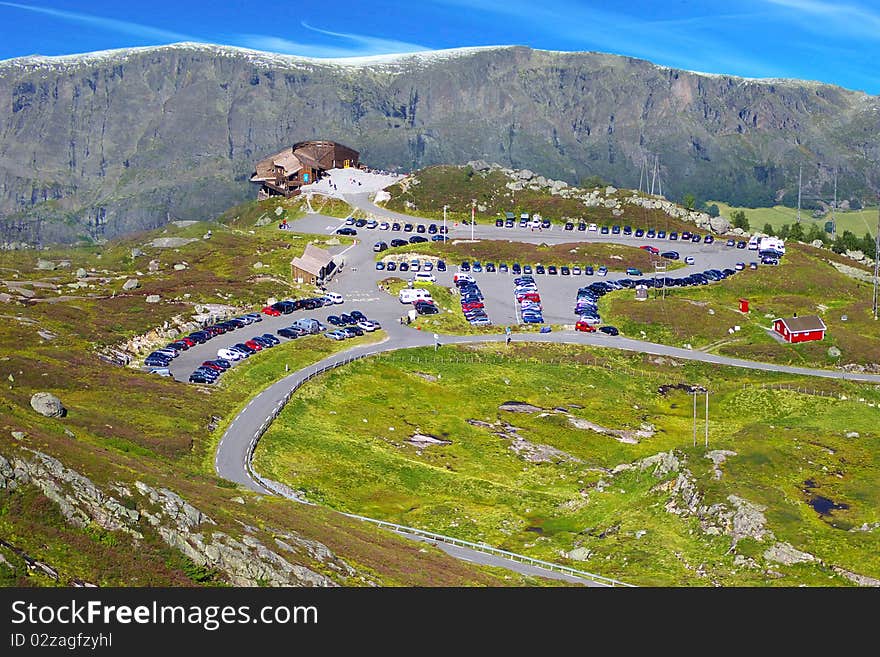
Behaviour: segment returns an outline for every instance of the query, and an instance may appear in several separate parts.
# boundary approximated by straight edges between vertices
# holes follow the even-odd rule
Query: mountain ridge
[[[102,237],[155,227],[171,219],[206,219],[255,193],[246,180],[255,160],[288,144],[311,138],[334,139],[358,149],[367,165],[408,171],[434,164],[483,159],[573,182],[594,175],[622,187],[637,187],[643,161],[659,155],[661,179],[669,197],[680,200],[687,193],[741,205],[770,204],[796,195],[798,166],[804,166],[806,195],[829,197],[834,168],[839,168],[840,198],[867,197],[879,186],[880,97],[819,82],[747,78],[689,72],[618,55],[533,50],[522,46],[479,47],[346,60],[323,60],[204,44],[181,44],[53,57],[29,56],[0,63],[0,241],[71,241],[83,236]]]

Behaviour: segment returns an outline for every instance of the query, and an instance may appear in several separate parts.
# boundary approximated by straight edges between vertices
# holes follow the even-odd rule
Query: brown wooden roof
[[[820,330],[826,330],[826,326],[821,318],[816,315],[801,316],[786,318],[779,318],[774,321],[782,321],[790,333],[795,333],[810,332]]]

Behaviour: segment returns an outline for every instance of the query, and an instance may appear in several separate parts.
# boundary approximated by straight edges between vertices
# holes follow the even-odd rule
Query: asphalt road
[[[273,318],[265,316],[261,322],[216,338],[185,352],[172,363],[171,370],[176,379],[184,380],[201,361],[215,356],[217,350],[263,332],[273,333],[300,317],[315,317],[323,321],[329,315],[358,309],[381,323],[389,337],[382,343],[356,347],[286,376],[260,392],[232,422],[219,443],[215,459],[215,468],[219,476],[261,493],[272,494],[251,475],[251,457],[257,441],[292,391],[321,369],[341,363],[353,357],[405,348],[433,345],[433,335],[399,324],[398,319],[409,307],[377,290],[377,281],[387,276],[386,272],[375,270],[372,244],[380,239],[390,240],[391,231],[360,229],[356,246],[345,250],[345,266],[327,287],[344,295],[345,304]],[[512,341],[585,344],[766,371],[782,372],[800,375],[880,383],[880,375],[854,374],[841,371],[797,367],[749,361],[606,334],[564,331],[545,334],[513,334]],[[756,253],[727,247],[722,240],[709,245],[678,241],[667,246],[664,241],[555,229],[534,233],[528,229],[506,229],[493,226],[475,226],[474,235],[476,239],[509,239],[533,242],[605,241],[636,246],[647,242],[679,251],[682,256],[694,255],[697,264],[666,274],[671,277],[685,276],[696,269],[732,267],[735,262],[753,260]],[[472,336],[441,336],[441,344],[501,341],[505,339],[501,325],[514,322],[511,276],[497,273],[474,274],[486,298],[487,313],[499,327],[499,334]],[[536,276],[545,311],[545,321],[556,324],[572,323],[575,319],[572,312],[577,288],[597,278],[584,276],[545,276]],[[560,578],[560,574],[466,548],[440,543],[440,548],[453,556],[479,563],[502,566],[523,573]],[[311,214],[295,223],[296,230],[314,233],[333,233],[343,222],[339,219]],[[416,223],[431,222],[389,212],[369,203],[365,194],[347,198],[351,204],[393,221]],[[470,238],[470,227],[449,225],[451,239]],[[438,274],[438,283],[452,286],[452,271]],[[749,269],[736,275],[749,275]]]

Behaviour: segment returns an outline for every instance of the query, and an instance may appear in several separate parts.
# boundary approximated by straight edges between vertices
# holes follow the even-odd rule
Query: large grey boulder
[[[710,217],[709,224],[712,230],[717,233],[722,234],[728,232],[730,228],[730,222],[723,217]]]
[[[481,159],[479,160],[470,161],[466,164],[476,171],[485,171],[490,169],[490,165],[484,160]]]
[[[813,240],[810,245],[816,248],[821,248],[825,245],[822,241],[817,239],[818,240]]]
[[[133,290],[139,287],[140,285],[139,281],[135,277],[130,279],[126,280],[122,287],[124,290],[128,291]]]
[[[35,267],[39,270],[55,270],[57,267],[56,263],[43,259],[38,259]]]
[[[75,273],[76,278],[85,278],[88,276],[88,272],[83,268],[78,268]]]
[[[66,410],[61,401],[58,397],[50,393],[44,392],[37,392],[31,398],[30,403],[32,408],[37,412],[47,417],[64,417],[66,414]]]
[[[132,248],[130,252],[132,260],[133,259],[145,255],[144,251],[139,248],[135,247],[133,248]]]

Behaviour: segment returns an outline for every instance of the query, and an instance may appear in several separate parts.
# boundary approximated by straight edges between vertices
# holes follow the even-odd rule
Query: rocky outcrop
[[[34,411],[46,417],[64,417],[66,414],[66,410],[61,401],[58,397],[50,393],[44,392],[40,392],[33,394],[30,400],[30,404]]]
[[[713,450],[705,453],[705,457],[713,462],[713,475],[715,479],[720,480],[722,477],[723,473],[720,466],[725,462],[728,457],[734,456],[738,453],[728,450]]]
[[[165,543],[180,551],[196,564],[217,570],[230,584],[238,586],[336,586],[335,580],[295,561],[306,559],[322,564],[345,579],[357,576],[357,572],[322,544],[291,532],[275,531],[273,539],[278,550],[269,549],[253,528],[246,529],[237,536],[214,529],[218,523],[170,489],[152,487],[140,481],[135,482],[133,490],[119,482],[111,487],[125,502],[106,492],[82,475],[66,467],[58,460],[38,451],[27,449],[10,460],[0,455],[0,489],[14,490],[23,485],[32,484],[57,505],[63,516],[73,525],[84,528],[94,523],[107,530],[127,533],[136,540],[143,540],[145,525],[152,526]]]
[[[791,565],[799,563],[806,563],[816,561],[815,557],[811,554],[798,550],[786,542],[777,542],[762,554],[765,560],[786,565]]]

